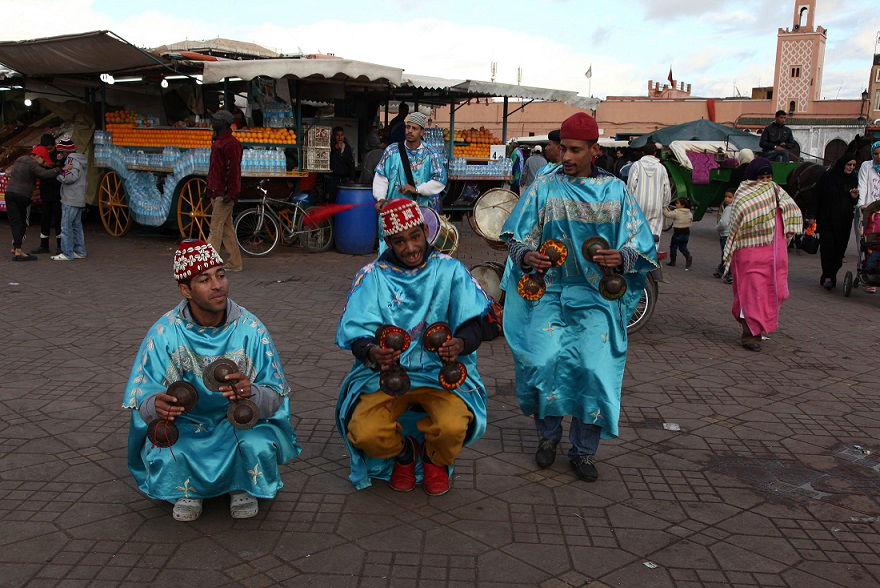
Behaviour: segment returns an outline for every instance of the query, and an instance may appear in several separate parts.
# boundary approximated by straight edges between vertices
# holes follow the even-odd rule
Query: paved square
[[[600,446],[598,483],[576,482],[562,453],[550,470],[538,470],[532,461],[536,440],[530,420],[519,413],[514,392],[512,359],[503,338],[483,345],[479,352],[480,371],[490,392],[489,427],[484,439],[461,454],[449,495],[395,494],[381,483],[358,493],[347,483],[348,461],[332,415],[339,387],[353,359],[332,343],[351,277],[369,258],[281,249],[264,259],[245,259],[245,272],[232,275],[231,297],[258,315],[270,327],[294,390],[292,409],[303,456],[282,469],[286,487],[251,520],[232,521],[226,500],[208,500],[203,517],[191,525],[172,521],[170,504],[146,499],[135,487],[126,466],[128,412],[119,406],[133,356],[148,327],[179,300],[170,272],[175,239],[142,231],[112,240],[95,225],[87,226],[88,260],[71,262],[0,263],[4,348],[0,395],[0,585],[107,586],[123,584],[174,586],[542,586],[864,586],[880,584],[880,417],[877,298],[858,290],[849,300],[818,287],[818,257],[791,254],[791,299],[783,308],[780,327],[759,355],[738,347],[738,328],[730,316],[731,288],[710,276],[720,254],[709,217],[693,230],[694,269],[668,268],[652,323],[632,338],[623,394],[620,439]],[[503,258],[458,223],[462,236],[461,259],[468,265]],[[680,431],[665,430],[663,423],[678,423]],[[852,246],[845,269],[855,265]]]

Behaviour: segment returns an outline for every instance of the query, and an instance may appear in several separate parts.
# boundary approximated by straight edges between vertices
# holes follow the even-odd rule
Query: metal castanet
[[[379,381],[381,391],[391,396],[401,396],[410,390],[410,381],[406,369],[400,365],[399,361],[389,369],[381,371]],[[377,330],[376,337],[377,345],[381,348],[404,352],[410,347],[411,338],[408,332],[402,328],[391,325],[383,325]]]
[[[148,424],[147,431],[147,436],[154,447],[163,448],[168,448],[175,444],[179,438],[179,431],[175,423],[169,420],[161,419],[155,419]]]
[[[561,241],[553,239],[548,239],[540,245],[538,252],[548,258],[550,262],[550,267],[543,271],[535,271],[531,273],[523,275],[518,282],[517,287],[518,293],[525,299],[529,301],[536,301],[543,297],[546,292],[546,286],[545,275],[547,270],[562,266],[565,262],[568,256],[568,247]]]
[[[627,284],[625,278],[616,272],[611,268],[597,264],[603,275],[599,283],[599,292],[602,297],[608,300],[616,300],[622,297],[627,291]],[[594,258],[598,251],[603,250],[610,249],[610,244],[602,237],[597,236],[587,239],[582,246],[582,252],[585,258],[591,263],[595,263]]]
[[[195,387],[187,382],[183,381],[176,381],[169,385],[165,393],[175,398],[175,404],[183,408],[185,412],[192,410],[198,404],[198,393]]]
[[[259,410],[256,404],[252,401],[248,399],[238,399],[230,402],[227,412],[227,418],[232,426],[237,429],[249,429],[256,425],[259,418]]]
[[[203,372],[203,382],[206,388],[214,392],[219,392],[222,386],[230,385],[232,383],[225,378],[232,374],[240,372],[239,366],[233,361],[227,358],[220,358],[208,365]]]
[[[467,375],[466,365],[457,360],[447,361],[443,360],[443,365],[438,376],[438,380],[441,386],[447,390],[454,390],[460,387],[466,379]],[[444,322],[438,322],[428,326],[423,336],[423,347],[426,351],[434,353],[439,351],[443,344],[453,338],[450,326]]]

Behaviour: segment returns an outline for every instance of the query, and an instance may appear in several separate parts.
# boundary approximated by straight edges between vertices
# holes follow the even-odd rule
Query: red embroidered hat
[[[175,253],[173,266],[175,278],[179,283],[215,267],[222,267],[224,262],[214,248],[203,240],[188,240],[181,242]]]
[[[381,216],[383,228],[382,235],[386,237],[414,228],[424,223],[424,219],[416,202],[402,198],[393,200],[386,205],[381,212]]]
[[[599,137],[599,132],[596,120],[591,116],[582,112],[578,112],[565,120],[562,124],[560,130],[561,139],[569,139],[589,141],[596,141]]]

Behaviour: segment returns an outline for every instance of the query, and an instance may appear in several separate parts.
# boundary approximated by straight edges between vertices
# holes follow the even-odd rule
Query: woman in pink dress
[[[762,336],[775,330],[778,325],[778,316],[782,303],[789,297],[787,241],[795,234],[803,231],[803,221],[801,211],[790,196],[774,181],[771,162],[764,158],[756,158],[746,167],[746,181],[741,183],[735,194],[731,212],[730,233],[724,252],[724,264],[735,277],[733,285],[734,299],[731,313],[742,326],[741,345],[751,351],[760,351]]]

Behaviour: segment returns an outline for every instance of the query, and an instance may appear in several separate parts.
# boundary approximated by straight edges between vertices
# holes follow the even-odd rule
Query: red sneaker
[[[423,488],[427,495],[436,496],[442,495],[448,492],[450,488],[448,470],[447,466],[442,466],[429,463],[423,463]]]

